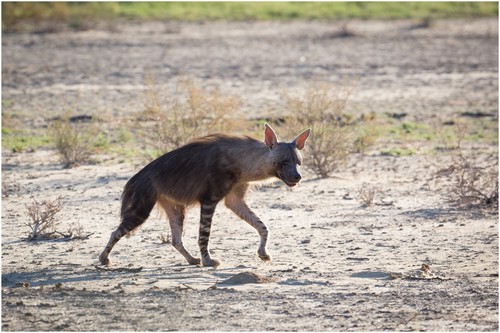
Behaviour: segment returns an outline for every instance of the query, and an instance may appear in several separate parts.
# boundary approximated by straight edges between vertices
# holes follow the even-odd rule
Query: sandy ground
[[[64,330],[107,331],[113,330],[328,331],[420,330],[437,331],[498,331],[498,212],[494,209],[461,209],[447,202],[444,185],[433,180],[433,173],[449,163],[449,156],[419,155],[404,157],[382,156],[377,149],[362,156],[352,156],[347,166],[332,178],[319,180],[306,171],[301,185],[291,190],[279,182],[256,190],[248,196],[248,205],[269,225],[271,238],[268,249],[274,259],[270,264],[257,259],[258,235],[220,204],[214,218],[210,251],[223,263],[218,269],[188,266],[174,248],[160,241],[159,235],[170,233],[164,218],[155,213],[134,236],[122,239],[111,254],[114,266],[100,267],[97,258],[119,220],[119,198],[124,184],[138,168],[110,157],[97,164],[63,170],[54,151],[42,150],[29,153],[2,152],[2,331]],[[341,23],[160,23],[117,25],[113,31],[64,32],[53,34],[2,35],[2,99],[11,101],[3,107],[3,114],[14,113],[29,126],[43,126],[69,104],[86,113],[91,109],[114,116],[141,109],[145,74],[154,74],[157,84],[174,87],[180,73],[243,98],[242,111],[261,117],[280,110],[280,92],[302,88],[308,80],[316,78],[340,84],[350,82],[355,87],[349,104],[350,112],[407,112],[409,119],[447,118],[468,111],[492,113],[498,122],[498,25],[496,20],[469,20],[465,21],[439,21],[427,29],[417,29],[414,22],[351,22],[348,26],[355,36],[340,38]],[[40,200],[62,196],[61,230],[80,224],[90,239],[27,242],[26,207],[32,196]],[[184,237],[186,247],[194,254],[197,248],[198,211],[191,209]],[[366,186],[378,187],[373,206],[364,207],[357,192]],[[481,141],[469,147],[481,154],[499,151]],[[421,264],[429,264],[434,275],[422,278]]]

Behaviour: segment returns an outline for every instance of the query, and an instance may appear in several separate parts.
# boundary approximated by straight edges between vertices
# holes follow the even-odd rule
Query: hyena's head
[[[267,124],[265,124],[265,142],[270,151],[270,159],[273,166],[273,175],[282,180],[287,185],[291,187],[296,186],[301,179],[301,175],[298,171],[298,167],[302,162],[302,157],[299,151],[303,149],[306,141],[310,133],[310,129],[308,129],[299,134],[292,142],[279,142],[274,130]]]

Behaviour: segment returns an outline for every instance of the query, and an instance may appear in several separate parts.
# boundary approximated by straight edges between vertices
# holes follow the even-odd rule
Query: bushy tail
[[[140,172],[128,181],[123,191],[121,199],[122,203],[121,210],[121,223],[120,228],[129,235],[131,232],[145,222],[156,203],[157,199],[157,193],[150,179]]]

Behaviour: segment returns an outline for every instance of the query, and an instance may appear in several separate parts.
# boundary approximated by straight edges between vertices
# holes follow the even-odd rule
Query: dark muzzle
[[[288,168],[283,168],[278,174],[280,179],[288,186],[292,187],[298,184],[301,179],[301,175],[300,174],[295,167],[290,167]]]

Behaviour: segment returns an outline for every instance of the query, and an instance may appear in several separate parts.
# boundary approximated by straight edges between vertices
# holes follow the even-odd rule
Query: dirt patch
[[[217,206],[210,242],[212,255],[223,263],[216,269],[188,265],[175,249],[158,238],[169,231],[164,217],[154,214],[134,236],[122,239],[113,250],[110,269],[97,269],[99,255],[119,221],[120,194],[126,181],[137,171],[137,166],[112,158],[103,158],[99,164],[65,169],[52,149],[21,153],[2,151],[2,331],[51,330],[120,331],[124,330],[239,331],[343,331],[419,330],[424,331],[498,331],[498,210],[462,208],[452,205],[433,175],[451,160],[448,155],[437,153],[395,157],[377,150],[351,156],[347,166],[331,178],[319,179],[305,171],[300,185],[290,190],[280,182],[249,192],[247,202],[269,227],[272,262],[261,262],[256,253],[259,240],[257,233],[223,206]],[[244,117],[266,117],[281,110],[280,92],[303,89],[308,80],[319,78],[339,85],[355,83],[347,112],[403,115],[407,121],[449,120],[465,112],[484,113],[494,117],[468,117],[472,120],[498,122],[498,23],[496,19],[438,21],[428,29],[409,29],[416,24],[408,21],[386,22],[352,21],[353,37],[337,38],[340,22],[308,22],[178,23],[173,31],[167,23],[130,24],[117,27],[116,31],[95,31],[49,34],[4,34],[2,39],[3,115],[27,127],[47,127],[47,120],[62,114],[68,106],[84,115],[95,109],[101,119],[116,120],[141,110],[145,75],[152,72],[159,86],[174,91],[179,74],[185,74],[224,93],[242,96]],[[28,241],[26,206],[32,196],[45,199],[61,197],[60,225],[63,231],[79,222],[89,239]],[[196,253],[199,211],[195,207],[188,213],[184,238],[186,248]],[[497,146],[480,139],[466,148],[482,156],[499,153]],[[369,185],[377,189],[370,207],[357,198],[360,189]],[[412,279],[424,263],[441,279]]]
[[[276,279],[271,278],[252,272],[243,272],[235,275],[219,283],[222,285],[237,285],[257,283],[268,283],[276,281]]]

